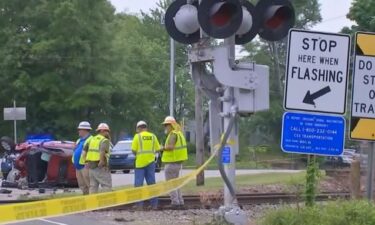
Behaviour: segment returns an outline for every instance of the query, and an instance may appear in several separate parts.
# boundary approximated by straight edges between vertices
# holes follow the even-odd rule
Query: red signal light
[[[224,3],[218,3],[216,4],[221,6],[217,6],[218,10],[211,15],[211,23],[215,26],[221,27],[227,25],[235,14],[236,12],[236,6],[232,4]]]
[[[198,20],[201,27],[204,32],[209,36],[215,38],[227,38],[235,34],[235,33],[239,28],[241,24],[242,20],[242,8],[241,4],[239,0],[202,0],[199,5],[198,12]]]
[[[293,27],[295,22],[295,15],[293,6],[289,0],[262,0],[257,3],[256,8],[257,13],[260,17],[260,25],[259,36],[264,39],[270,41],[277,41],[282,39],[288,35],[289,29]]]

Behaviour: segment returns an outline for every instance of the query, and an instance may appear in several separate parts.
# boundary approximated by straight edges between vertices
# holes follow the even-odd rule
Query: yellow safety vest
[[[139,133],[134,136],[133,141],[135,144],[138,143],[138,145],[135,149],[131,149],[136,153],[136,157],[135,166],[137,168],[142,168],[147,166],[151,163],[155,161],[155,154],[156,148],[160,148],[158,141],[155,135],[149,132],[145,131]]]
[[[166,141],[167,144],[169,144],[169,139],[170,141],[171,134],[175,134],[177,139],[175,144],[175,148],[172,150],[168,150],[163,152],[162,158],[162,162],[167,163],[177,162],[181,162],[186,160],[188,159],[187,146],[185,138],[181,131],[173,131],[168,134]]]
[[[83,150],[85,147],[90,141],[92,137],[90,134],[85,141],[83,145]],[[82,151],[80,158],[79,163],[80,165],[84,165],[85,163],[85,158],[84,160],[83,156],[82,152],[83,153]],[[73,152],[72,158],[72,162],[74,165],[74,154]],[[81,138],[77,139],[76,144],[77,146],[78,144],[80,140],[80,139]]]
[[[100,145],[104,140],[108,140],[105,137],[99,134],[93,137],[92,137],[89,143],[88,151],[86,157],[86,161],[97,162],[95,161],[100,161]],[[110,158],[108,157],[110,152],[108,151],[106,154],[107,160]]]

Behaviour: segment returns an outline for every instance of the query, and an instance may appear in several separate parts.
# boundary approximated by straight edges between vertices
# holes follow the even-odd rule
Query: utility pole
[[[173,39],[171,37],[170,39],[170,93],[169,112],[170,116],[174,116],[174,100],[175,78],[175,43]]]
[[[202,91],[201,91],[199,86],[195,84],[195,111],[196,133],[196,159],[197,167],[200,167],[204,162],[204,138],[203,125],[204,127],[203,121],[202,100],[203,96]],[[196,185],[199,186],[203,186],[204,184],[205,179],[204,174],[204,170],[202,170],[202,172],[197,175],[196,180]],[[202,68],[206,65],[201,63],[197,65],[196,65],[192,72],[199,74],[198,76],[202,76],[204,68]],[[201,30],[200,36],[203,37],[204,35],[202,31]],[[198,0],[199,4],[200,4],[202,0]]]
[[[199,87],[200,86],[195,86],[195,113],[196,133],[195,137],[196,141],[196,158],[197,168],[199,168],[204,162],[204,141],[203,122],[202,101],[202,92]],[[197,175],[196,180],[196,186],[200,186],[204,185],[204,170],[202,170],[202,172]],[[198,68],[198,70],[202,69]]]

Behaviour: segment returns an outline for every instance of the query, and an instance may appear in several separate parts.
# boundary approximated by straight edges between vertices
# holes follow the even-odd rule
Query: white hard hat
[[[176,122],[175,118],[171,116],[167,116],[162,124],[165,124],[163,125],[168,124],[175,124]]]
[[[92,130],[90,123],[86,121],[81,121],[83,122],[80,122],[77,128],[77,129],[82,130]]]
[[[138,122],[136,126],[137,128],[141,126],[147,126],[147,123],[146,122],[141,120],[141,121]]]
[[[96,131],[105,130],[110,131],[110,129],[108,125],[109,124],[104,123],[100,123],[97,128]]]

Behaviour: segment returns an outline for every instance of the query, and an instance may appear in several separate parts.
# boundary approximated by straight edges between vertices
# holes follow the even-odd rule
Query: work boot
[[[151,210],[155,211],[162,210],[160,209],[162,208],[157,205],[153,205],[155,206],[151,206]]]
[[[136,205],[138,204],[134,205],[130,208],[134,211],[143,211],[143,205]]]
[[[184,205],[180,204],[171,204],[170,207],[171,210],[185,210],[186,209]]]

